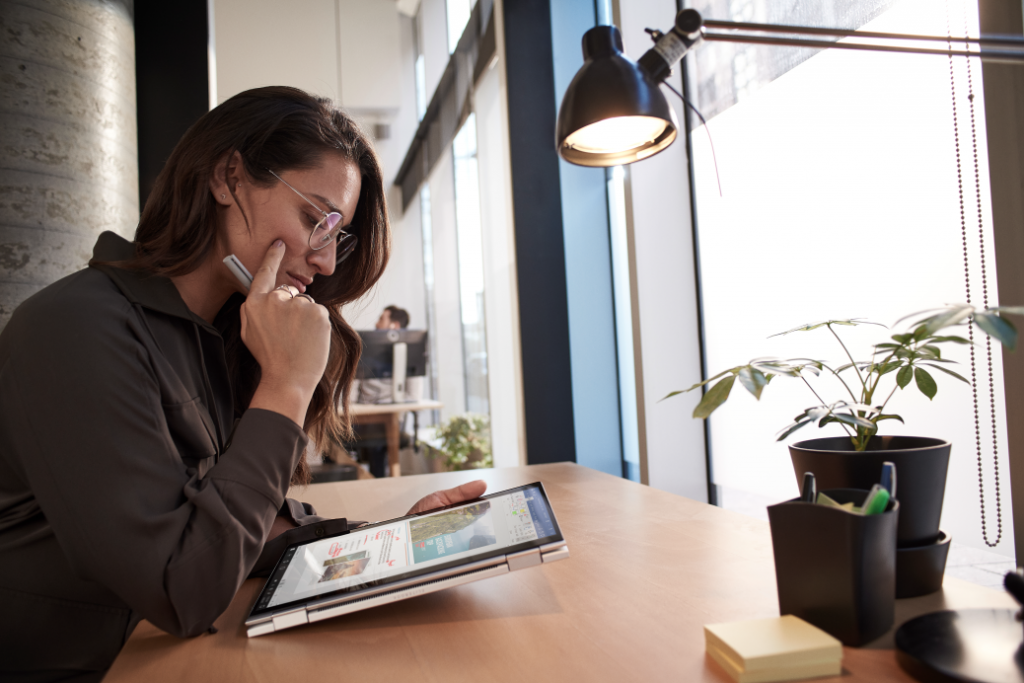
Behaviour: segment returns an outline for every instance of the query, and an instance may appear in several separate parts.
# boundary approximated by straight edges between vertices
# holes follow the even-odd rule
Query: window
[[[424,184],[419,194],[422,238],[424,285],[426,303],[428,338],[428,344],[431,348],[437,341],[433,338],[437,333],[436,312],[434,302],[434,286],[435,282],[434,269],[433,233],[432,224],[430,190],[429,184]],[[438,398],[437,360],[431,352],[428,357],[429,393],[429,398],[434,399]],[[435,423],[437,420],[437,411],[434,411]]]
[[[470,413],[489,414],[489,398],[486,336],[484,310],[484,281],[476,123],[475,114],[470,114],[453,143],[455,194],[459,273],[460,305],[462,326],[466,393],[466,408]]]
[[[418,121],[423,119],[429,102],[426,86],[425,55],[423,45],[423,9],[421,5],[415,17],[413,29],[414,51],[415,56],[414,65],[415,100],[417,117]]]
[[[625,181],[626,170],[620,166],[608,169],[606,176],[607,180],[609,218],[616,338],[616,346],[619,382],[619,398],[622,439],[623,475],[633,481],[640,481],[639,425],[637,411],[636,380],[633,337],[633,322],[629,265]]]
[[[708,371],[712,374],[762,356],[819,358],[842,364],[846,358],[826,330],[767,338],[809,321],[861,317],[890,326],[907,313],[966,300],[950,60],[943,57],[824,50],[759,83],[747,68],[697,61],[697,107],[721,101],[723,79],[731,77],[737,96],[709,120],[724,194],[719,196],[707,135],[700,127],[692,134]],[[733,398],[710,419],[713,483],[733,489],[781,500],[798,492],[786,447],[773,438],[797,413],[818,402],[800,381],[777,378],[757,402],[736,384]],[[969,386],[943,376],[933,403],[911,387],[897,394],[889,405],[907,424],[883,423],[882,432],[941,437],[954,443],[941,528],[958,540],[981,547],[972,398]],[[987,248],[992,246],[981,69],[972,63],[974,108],[972,119],[966,59],[952,60],[964,194],[976,304],[980,255],[977,242],[979,210]],[[866,30],[944,35],[977,35],[977,5],[963,1],[908,0],[891,6],[862,27]],[[990,531],[995,527],[993,465],[986,381],[979,382],[987,510]],[[843,338],[857,359],[869,355],[871,346],[893,332],[868,326],[843,329]],[[842,434],[832,426],[799,430],[789,441]],[[996,406],[1003,406],[1001,356],[993,354]],[[1005,509],[1001,552],[1013,555],[1009,509]],[[971,126],[977,131],[979,183],[975,189]],[[949,357],[961,363],[960,374],[970,375],[968,352],[962,350]],[[831,16],[824,14],[791,24],[834,25]],[[994,257],[989,253],[988,288],[994,306]],[[824,387],[826,402],[842,398],[834,385]],[[988,376],[982,344],[977,375]],[[1005,420],[998,420],[998,439],[1005,445]],[[1008,465],[1003,456],[999,464],[1005,484]]]
[[[448,36],[448,49],[450,54],[454,52],[462,35],[470,17],[475,0],[446,0]]]

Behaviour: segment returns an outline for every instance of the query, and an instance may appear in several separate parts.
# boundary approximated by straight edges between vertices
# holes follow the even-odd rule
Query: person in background
[[[386,438],[383,424],[364,424],[353,427],[356,439],[351,446],[361,452],[361,459],[368,463],[370,473],[377,477],[386,477],[387,453]],[[357,395],[357,403],[390,403],[392,399],[392,380],[388,378],[360,380]],[[395,305],[389,305],[382,312],[375,325],[376,330],[403,329],[408,327],[410,316],[408,311]],[[400,448],[407,447],[411,442],[410,436],[403,432],[400,436]]]
[[[394,305],[390,305],[383,310],[375,326],[377,330],[392,329],[406,329],[409,324],[410,318],[409,314],[406,310]]]
[[[303,453],[308,441],[351,436],[347,400],[361,350],[358,335],[339,313],[342,306],[363,296],[382,275],[390,252],[390,230],[381,170],[371,143],[350,118],[327,101],[290,87],[267,87],[240,93],[205,114],[189,129],[169,157],[145,205],[132,243],[109,231],[99,235],[89,266],[44,288],[18,306],[0,337],[0,681],[99,681],[142,618],[178,637],[198,636],[212,627],[248,576],[269,572],[287,544],[345,532],[359,523],[318,518],[310,506],[285,498],[290,484],[309,481]],[[480,496],[486,485],[479,481],[423,498],[410,513]],[[248,287],[237,281],[222,260],[233,253],[255,277]]]
[[[390,403],[392,399],[392,382],[390,378],[360,380],[356,402],[361,403]],[[403,329],[408,327],[410,316],[406,310],[394,305],[390,305],[383,310],[375,325],[376,330]],[[362,432],[358,436],[363,437]]]

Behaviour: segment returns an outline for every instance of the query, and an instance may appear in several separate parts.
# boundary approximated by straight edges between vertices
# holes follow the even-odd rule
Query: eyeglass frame
[[[292,186],[275,172],[269,168],[265,169],[278,180],[312,206],[323,217],[313,228],[307,243],[314,252],[325,248],[333,242],[340,243],[339,236],[352,237],[357,240],[358,238],[344,229],[341,224],[344,219],[343,215],[340,211],[325,212],[302,193]],[[331,236],[330,240],[318,247],[313,245],[313,238],[317,230],[333,215],[338,215],[338,220],[334,227],[327,234]],[[342,263],[354,250],[355,244],[351,249],[339,258],[336,263]]]

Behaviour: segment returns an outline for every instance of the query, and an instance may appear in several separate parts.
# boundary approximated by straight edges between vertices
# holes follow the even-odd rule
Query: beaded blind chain
[[[997,530],[994,543],[989,540],[986,524],[982,445],[982,433],[977,385],[977,368],[973,329],[974,325],[970,322],[968,330],[975,436],[982,534],[983,539],[987,546],[994,547],[1000,543],[1002,535],[1001,504],[999,476],[996,408],[992,362],[991,339],[985,334],[985,339],[990,405]],[[967,82],[977,216],[983,307],[988,308],[987,272],[982,209],[980,176],[971,63],[971,57],[965,57]],[[949,55],[954,137],[958,183],[962,243],[964,262],[966,294],[966,303],[971,304],[971,285],[968,244],[968,233],[964,194],[953,55]],[[951,37],[949,22],[949,4],[946,0],[947,35]],[[966,3],[964,5],[964,35],[967,35]],[[951,40],[948,44],[950,51],[953,47]]]

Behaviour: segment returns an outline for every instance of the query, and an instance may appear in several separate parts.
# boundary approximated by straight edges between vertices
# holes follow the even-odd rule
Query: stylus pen
[[[813,473],[809,472],[804,473],[801,496],[800,500],[803,502],[814,503],[816,500],[816,481]]]
[[[247,291],[251,288],[253,277],[241,262],[233,253],[222,259],[225,265],[239,281]]]
[[[890,462],[884,462],[881,477],[881,486],[887,490],[892,498],[895,498],[896,494],[896,469],[894,463]]]

